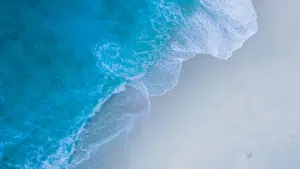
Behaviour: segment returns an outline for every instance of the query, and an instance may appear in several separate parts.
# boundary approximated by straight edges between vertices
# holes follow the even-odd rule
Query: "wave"
[[[165,43],[155,44],[151,51],[134,52],[132,60],[124,56],[125,65],[129,63],[136,67],[139,64],[144,65],[145,71],[137,71],[124,66],[124,62],[118,60],[115,65],[113,59],[122,57],[120,53],[121,47],[113,43],[106,44],[96,47],[95,52],[99,59],[103,67],[113,74],[127,79],[125,84],[126,90],[112,96],[101,107],[85,128],[85,131],[77,145],[70,167],[73,168],[87,168],[92,165],[89,161],[92,157],[104,144],[109,142],[125,131],[129,134],[135,123],[150,112],[150,102],[149,97],[158,96],[163,94],[170,90],[177,84],[182,64],[186,60],[199,54],[208,54],[223,59],[228,59],[232,54],[232,52],[240,48],[246,40],[257,32],[258,28],[256,20],[256,14],[250,1],[243,0],[227,1],[194,1],[194,11],[185,16],[183,9],[176,3],[161,0],[153,3],[157,16],[151,19],[152,29],[156,31],[158,35],[152,38],[163,37]],[[154,62],[145,61],[148,65],[135,62],[140,55],[146,55],[147,60],[155,55]],[[141,36],[136,40],[150,44],[155,39],[148,39]],[[102,56],[110,57],[104,62]],[[169,21],[173,27],[167,27]],[[109,56],[110,53],[113,57]]]
[[[111,1],[103,0],[99,1],[87,0],[74,3],[60,2],[52,4],[26,4],[21,1],[17,8],[20,24],[9,26],[22,27],[24,33],[13,34],[9,32],[12,28],[8,27],[2,31],[11,41],[5,41],[5,50],[0,52],[0,67],[0,82],[20,82],[26,76],[24,91],[19,90],[20,86],[8,85],[0,89],[0,126],[5,134],[0,134],[0,165],[7,168],[89,168],[91,160],[104,145],[124,133],[129,134],[137,123],[148,116],[151,109],[150,97],[162,95],[173,88],[177,83],[183,62],[199,54],[207,54],[223,59],[228,59],[234,50],[239,49],[247,39],[256,33],[258,29],[255,10],[250,0],[145,0],[141,1],[131,0],[125,2],[118,0]],[[28,75],[24,75],[13,68],[17,61]],[[6,18],[0,18],[1,22],[7,24]],[[2,119],[1,111],[6,115]],[[18,96],[23,92],[22,98]],[[23,112],[22,116],[17,112]],[[0,10],[6,12],[7,9]],[[24,59],[23,55],[28,57]]]

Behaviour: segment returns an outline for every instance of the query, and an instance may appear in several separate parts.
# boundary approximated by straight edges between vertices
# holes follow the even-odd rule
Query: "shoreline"
[[[163,95],[171,90],[175,87],[178,82],[179,74],[183,63],[193,58],[198,57],[197,55],[192,57],[180,56],[173,58],[165,58],[159,59],[163,62],[155,65],[154,68],[147,72],[149,76],[142,77],[137,81],[141,81],[146,86],[135,86],[135,83],[126,85],[126,88],[132,86],[138,90],[142,90],[136,93],[143,93],[146,100],[154,96],[159,96]],[[243,20],[237,22],[242,25],[242,30],[238,31],[230,26],[231,22],[228,23],[222,22],[220,27],[215,23],[210,26],[218,27],[216,29],[220,29],[221,33],[217,32],[211,33],[219,37],[221,42],[216,45],[221,45],[231,38],[229,37],[222,39],[223,31],[227,31],[232,29],[233,32],[231,33],[233,37],[237,41],[230,42],[228,45],[228,49],[218,48],[209,49],[203,48],[203,52],[209,52],[215,55],[215,57],[219,57],[225,59],[231,55],[231,50],[235,50],[241,47],[243,43],[257,31],[256,17],[252,14],[251,18],[246,18],[246,20],[250,19],[251,25],[249,28],[245,27]],[[205,17],[205,15],[200,12],[195,14],[195,17],[189,18],[187,20],[192,23],[198,23],[201,28],[202,21],[198,21],[196,17]],[[103,147],[114,139],[111,139],[119,136],[119,132],[113,136],[110,139],[109,137],[107,142],[99,143]],[[174,49],[174,54],[182,54],[181,47],[179,42],[175,41],[180,46]],[[95,150],[88,148],[88,156],[85,161],[90,161],[90,158],[96,158],[94,157],[90,157],[90,153],[94,150],[97,155],[98,150]],[[161,78],[166,78],[167,81],[161,81],[159,87],[156,86],[155,82]],[[127,93],[123,91],[116,93],[112,94],[112,96],[117,98],[120,93]],[[94,124],[90,124],[91,128],[95,128],[99,123],[94,122]],[[251,5],[249,5],[249,13],[254,12]],[[91,121],[98,121],[92,119],[97,117],[97,115],[93,114],[90,116],[93,116]],[[212,45],[208,42],[204,41],[209,47]],[[195,51],[191,52],[184,51],[183,53],[195,53]],[[148,89],[145,91],[140,89],[144,87]],[[102,104],[100,104],[95,108],[102,107]],[[187,33],[189,37],[194,33]],[[83,143],[83,145],[89,147],[87,143]],[[157,77],[153,75],[154,73],[158,74]],[[109,97],[108,102],[113,98]],[[191,43],[195,43],[191,38]],[[97,112],[101,114],[101,109]],[[98,148],[91,145],[94,149]],[[196,29],[192,31],[197,33]],[[194,49],[202,51],[202,47],[201,49]],[[186,30],[180,31],[185,33]],[[229,18],[233,17],[225,15]],[[165,71],[164,67],[168,67]],[[102,103],[108,105],[110,103]],[[118,131],[123,132],[123,129]],[[174,72],[170,71],[171,68]],[[90,142],[88,141],[82,141],[84,142]],[[231,28],[227,28],[227,26]],[[185,28],[188,29],[189,27]]]
[[[130,169],[151,169],[155,168],[176,169],[214,168],[231,169],[249,169],[254,168],[271,169],[284,168],[288,163],[291,169],[297,169],[300,165],[295,158],[300,152],[299,144],[300,138],[299,125],[300,119],[298,106],[300,89],[296,86],[300,86],[299,66],[300,62],[300,53],[297,49],[297,42],[300,37],[299,31],[300,23],[297,19],[300,14],[297,10],[298,2],[290,3],[282,8],[280,0],[272,2],[254,0],[253,4],[258,14],[259,32],[248,40],[241,49],[235,51],[233,57],[226,61],[206,56],[193,58],[183,64],[179,82],[175,88],[161,96],[151,98],[152,106],[152,111],[147,123],[137,135],[129,154]],[[286,13],[277,13],[281,10]]]

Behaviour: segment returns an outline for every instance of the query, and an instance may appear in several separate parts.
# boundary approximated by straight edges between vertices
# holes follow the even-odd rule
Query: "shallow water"
[[[130,132],[136,120],[144,117],[150,110],[149,96],[160,95],[169,90],[176,84],[181,66],[181,62],[200,53],[211,54],[217,57],[226,58],[231,56],[232,51],[242,46],[243,42],[257,31],[256,15],[250,0],[221,1],[193,0],[118,1],[99,0],[53,1],[27,1],[14,0],[10,1],[0,1],[0,143],[0,163],[2,168],[75,168],[79,166],[83,168],[89,168],[85,164],[91,156],[104,144],[110,141],[122,133]]]

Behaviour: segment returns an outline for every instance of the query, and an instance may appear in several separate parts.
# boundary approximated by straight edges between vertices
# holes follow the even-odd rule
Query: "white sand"
[[[233,57],[227,61],[209,57],[192,59],[184,64],[179,83],[173,90],[163,96],[152,99],[153,109],[149,120],[138,136],[130,154],[130,169],[300,169],[300,163],[300,32],[300,0],[253,0],[259,17],[259,32],[246,43],[243,48],[235,52]]]

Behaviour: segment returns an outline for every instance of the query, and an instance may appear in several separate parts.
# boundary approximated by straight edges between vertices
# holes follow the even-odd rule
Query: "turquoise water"
[[[257,31],[256,15],[250,0],[235,0],[218,2],[218,0],[132,0],[125,1],[117,0],[51,0],[0,0],[0,163],[1,169],[20,168],[90,168],[87,164],[90,157],[104,144],[110,141],[122,133],[130,132],[136,122],[147,115],[151,109],[149,97],[161,95],[176,85],[181,67],[183,61],[200,53],[210,54],[216,57],[227,59],[235,49],[240,48],[245,41]]]

